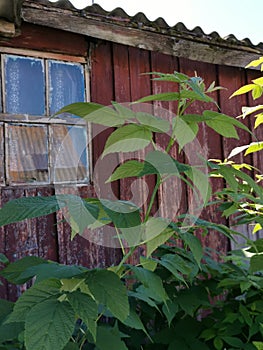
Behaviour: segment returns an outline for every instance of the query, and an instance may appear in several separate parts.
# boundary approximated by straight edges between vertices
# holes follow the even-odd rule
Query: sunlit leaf
[[[248,92],[254,89],[255,85],[253,84],[247,84],[249,85],[245,85],[240,88],[233,93],[230,97],[231,98],[235,96],[243,94]]]
[[[254,100],[260,97],[261,97],[261,96],[263,92],[263,90],[261,86],[257,85],[255,85],[254,89],[252,91],[252,96]]]
[[[263,141],[259,142],[255,142],[250,144],[245,153],[245,155],[247,155],[251,153],[257,152],[263,149]]]
[[[255,127],[255,129],[260,125],[263,123],[263,113],[259,113],[261,114],[256,115],[256,119],[254,127]]]
[[[245,68],[254,67],[256,67],[263,63],[263,57],[259,57],[261,58],[251,61]]]

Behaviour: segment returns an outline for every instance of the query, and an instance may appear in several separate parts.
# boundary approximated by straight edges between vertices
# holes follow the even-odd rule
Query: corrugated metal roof
[[[35,0],[36,3],[48,4],[48,6],[76,11],[83,17],[91,15],[99,18],[103,21],[113,21],[125,25],[143,29],[151,28],[155,31],[171,35],[176,34],[176,35],[180,34],[185,36],[189,36],[211,41],[221,42],[225,42],[231,45],[232,44],[254,48],[263,49],[263,41],[255,46],[248,37],[241,40],[237,39],[233,33],[225,37],[221,37],[216,31],[208,34],[203,31],[201,27],[198,26],[191,30],[186,27],[182,22],[180,22],[173,26],[169,26],[164,19],[160,17],[153,21],[149,20],[144,13],[140,12],[133,16],[129,16],[122,8],[116,8],[111,11],[107,11],[97,4],[90,5],[81,10],[76,9],[72,3],[68,0],[60,0],[54,3],[49,2],[49,0]]]

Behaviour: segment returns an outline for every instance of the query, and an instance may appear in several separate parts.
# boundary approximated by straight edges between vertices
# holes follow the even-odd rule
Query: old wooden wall
[[[205,80],[207,86],[214,81],[225,88],[214,93],[214,97],[223,112],[235,116],[239,114],[241,106],[254,103],[245,96],[229,100],[229,96],[239,87],[259,74],[230,66],[219,66],[166,55],[158,52],[153,52],[109,42],[89,40],[84,37],[40,27],[26,25],[21,37],[0,43],[0,46],[20,47],[55,52],[60,52],[84,56],[89,54],[90,68],[90,93],[92,101],[108,105],[114,100],[118,102],[130,102],[149,94],[166,91],[174,88],[173,84],[153,81],[149,75],[141,75],[146,72],[155,71],[170,73],[175,70],[191,75],[197,74]],[[82,237],[77,237],[70,242],[70,228],[66,223],[61,222],[62,214],[58,214],[19,223],[0,228],[0,252],[6,254],[11,261],[26,255],[36,255],[63,263],[74,264],[81,264],[89,267],[110,265],[116,263],[120,258],[120,250],[97,245]],[[198,138],[203,147],[207,148],[209,157],[222,159],[227,156],[233,147],[244,144],[250,141],[248,133],[240,132],[240,140],[233,141],[224,139],[211,130],[203,126],[199,130]],[[53,186],[27,187],[19,186],[15,187],[1,187],[0,205],[11,199],[23,196],[48,195],[59,193],[70,193],[75,189],[71,186],[58,188]],[[176,189],[168,185],[162,187],[158,194],[158,200],[154,205],[154,210],[158,209],[160,202],[167,200],[166,207],[162,208],[162,214],[184,212],[188,206],[189,195],[184,187],[179,199],[176,196]],[[227,251],[229,244],[228,239],[217,233],[212,232],[202,240],[204,244],[223,252]],[[101,153],[107,136],[112,131],[108,129],[94,138],[92,148],[94,166]],[[131,199],[131,180],[123,180],[113,186],[113,193],[123,199]],[[16,287],[4,284],[0,289],[0,296],[12,299],[16,298],[19,291]],[[97,196],[92,183],[81,187],[79,191],[83,196]],[[218,221],[222,220],[217,212],[212,208],[201,215],[205,218]],[[155,103],[154,108],[160,107],[175,112],[175,103]],[[251,160],[256,167],[261,168],[262,154],[255,154]],[[191,108],[191,112],[199,113],[205,108],[202,104],[197,103]],[[105,161],[105,174],[102,170],[94,181],[104,181],[108,166]],[[217,180],[213,182],[213,189],[219,189],[222,184],[221,180]],[[149,178],[148,183],[149,190],[153,189],[153,179]],[[215,105],[204,106],[216,110]],[[159,142],[163,142],[162,137],[157,136]],[[139,156],[143,158],[145,152],[141,152]],[[143,188],[139,183],[139,193]],[[93,132],[99,131],[94,127]]]

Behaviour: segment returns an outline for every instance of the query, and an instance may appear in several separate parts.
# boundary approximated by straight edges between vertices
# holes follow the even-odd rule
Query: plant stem
[[[150,201],[145,217],[144,221],[145,223],[148,219],[154,202],[155,197],[160,186],[162,182],[162,180],[160,174],[158,174],[157,177],[156,183],[151,197]]]
[[[127,254],[124,255],[122,259],[117,268],[117,271],[115,272],[119,272],[119,271],[123,265],[127,260],[134,252],[137,247],[135,246],[133,247],[131,247]]]

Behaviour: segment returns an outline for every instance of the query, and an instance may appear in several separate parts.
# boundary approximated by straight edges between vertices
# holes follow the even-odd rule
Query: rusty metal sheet
[[[52,125],[51,150],[51,170],[52,182],[56,183],[63,182],[88,182],[88,146],[87,131],[85,127],[79,126]]]
[[[47,128],[45,125],[15,124],[6,125],[7,133],[7,178],[10,184],[29,183],[46,183],[49,181],[48,166],[48,149]]]

